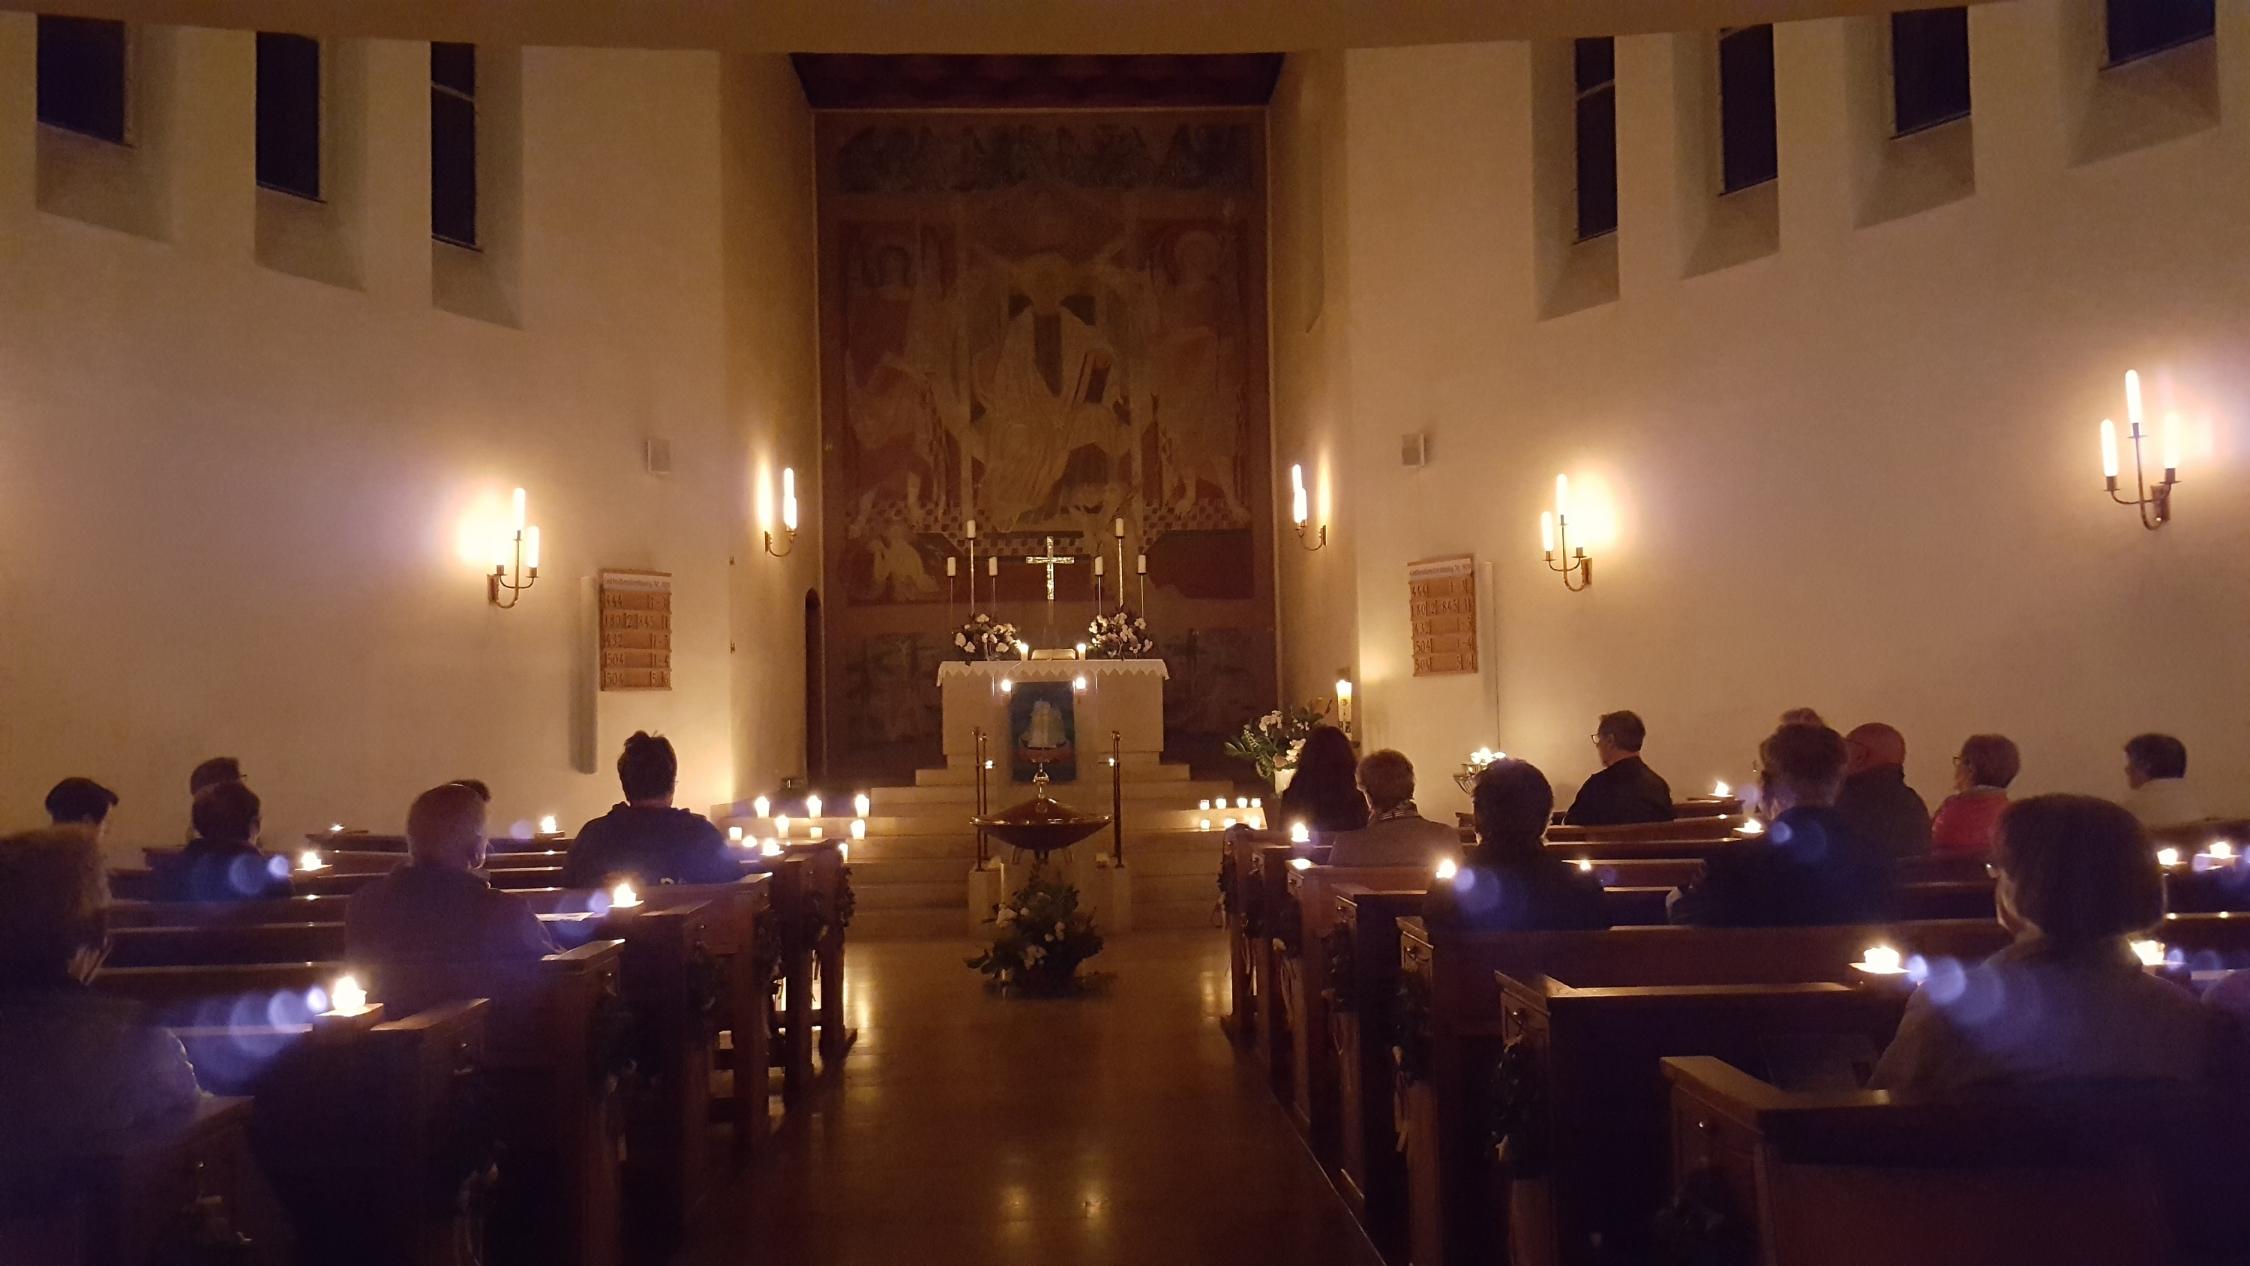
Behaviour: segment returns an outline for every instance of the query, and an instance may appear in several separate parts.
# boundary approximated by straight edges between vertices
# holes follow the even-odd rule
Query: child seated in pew
[[[294,896],[289,859],[262,852],[258,846],[262,807],[259,797],[241,781],[224,781],[210,785],[197,794],[192,809],[193,837],[181,852],[156,867],[155,884],[161,900],[223,902]]]
[[[1552,787],[1539,769],[1519,759],[1501,759],[1485,767],[1478,775],[1472,795],[1478,840],[1452,878],[1433,880],[1424,901],[1424,918],[1429,927],[1477,931],[1606,929],[1608,923],[1599,877],[1550,854],[1543,839],[1554,805]]]
[[[565,860],[560,883],[565,888],[606,887],[623,877],[643,886],[666,883],[705,884],[732,883],[743,874],[719,829],[702,815],[673,806],[677,777],[677,757],[668,739],[638,731],[628,738],[616,763],[625,800],[580,828]]]
[[[1872,1088],[1941,1092],[1980,1086],[2062,1081],[2195,1080],[2211,1073],[2221,1034],[2215,1015],[2181,988],[2144,971],[2128,940],[2162,921],[2164,898],[2162,874],[2137,819],[2116,804],[2091,797],[2047,794],[2014,804],[2001,819],[1995,845],[1997,918],[2017,939],[1979,966],[1938,965],[1912,997],[1898,1033],[1870,1079]]]
[[[107,883],[99,846],[91,834],[80,828],[50,828],[0,839],[0,1187],[12,1201],[23,1179],[37,1179],[59,1160],[110,1152],[187,1120],[201,1098],[194,1072],[177,1037],[149,1022],[136,1004],[97,995],[88,985],[106,952]]]
[[[526,900],[495,889],[476,872],[487,856],[486,801],[476,788],[456,781],[427,790],[412,803],[406,820],[409,861],[354,894],[346,909],[347,958],[368,973],[370,996],[385,1003],[393,1014],[409,1014],[451,1001],[462,970],[488,964],[502,976],[507,964],[530,966],[559,947]]]
[[[1893,893],[1892,862],[1878,847],[1861,836],[1834,807],[1844,782],[1848,756],[1845,740],[1826,725],[1784,724],[1765,740],[1759,751],[1760,804],[1769,818],[1762,837],[1730,844],[1708,857],[1703,878],[1673,893],[1666,904],[1671,922],[1707,926],[1801,926],[1879,921],[1889,914]]]

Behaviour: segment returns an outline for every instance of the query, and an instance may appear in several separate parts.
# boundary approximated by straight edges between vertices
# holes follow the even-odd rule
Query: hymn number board
[[[671,577],[668,573],[605,571],[600,574],[600,690],[671,690]]]
[[[1409,563],[1410,616],[1414,676],[1478,672],[1477,619],[1474,557],[1465,555]]]

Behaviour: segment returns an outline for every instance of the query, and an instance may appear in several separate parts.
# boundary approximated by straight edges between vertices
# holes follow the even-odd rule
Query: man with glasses
[[[1632,711],[1617,711],[1600,716],[1592,741],[1604,768],[1586,780],[1564,818],[1569,825],[1601,826],[1670,821],[1675,816],[1669,785],[1639,757],[1646,733],[1644,722]]]

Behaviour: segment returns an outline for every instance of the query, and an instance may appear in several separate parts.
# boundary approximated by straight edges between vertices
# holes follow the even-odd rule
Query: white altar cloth
[[[1159,762],[1164,742],[1163,687],[1169,673],[1163,660],[1007,660],[943,662],[937,676],[941,696],[943,747],[948,770],[973,772],[977,758],[976,733],[981,727],[987,737],[987,755],[995,761],[994,780],[1010,781],[1008,695],[1002,683],[1087,681],[1075,697],[1079,781],[1097,779],[1105,787],[1112,732],[1117,734],[1124,765],[1129,769],[1150,767]]]

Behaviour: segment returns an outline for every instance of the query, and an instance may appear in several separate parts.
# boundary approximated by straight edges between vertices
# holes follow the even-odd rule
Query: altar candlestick
[[[957,574],[958,559],[952,556],[948,556],[946,560],[946,574],[949,580],[955,578]]]
[[[1113,535],[1121,539],[1125,534],[1125,519],[1120,516],[1113,519]]]

